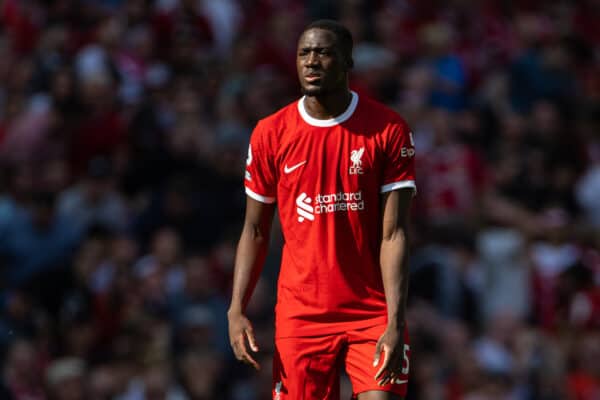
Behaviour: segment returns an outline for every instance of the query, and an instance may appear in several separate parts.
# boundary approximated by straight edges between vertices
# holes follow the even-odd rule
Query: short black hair
[[[349,68],[353,66],[352,52],[353,48],[353,40],[351,32],[343,25],[335,20],[325,19],[321,19],[311,23],[304,29],[303,33],[312,29],[323,29],[332,32],[336,36],[338,45],[339,44],[343,54],[347,60]]]

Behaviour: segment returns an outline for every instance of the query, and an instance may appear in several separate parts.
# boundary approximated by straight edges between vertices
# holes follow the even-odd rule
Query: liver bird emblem
[[[363,155],[365,149],[366,148],[362,147],[360,149],[352,150],[350,158],[351,158],[352,166],[354,168],[360,168],[362,165],[362,161],[361,159]]]

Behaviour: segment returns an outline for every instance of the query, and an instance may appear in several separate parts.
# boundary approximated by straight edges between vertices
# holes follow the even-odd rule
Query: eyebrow
[[[335,46],[331,45],[333,46],[304,46],[299,49],[301,51],[314,51],[327,50],[331,50],[335,48]]]

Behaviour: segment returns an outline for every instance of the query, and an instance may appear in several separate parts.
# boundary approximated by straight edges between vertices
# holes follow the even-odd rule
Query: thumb
[[[377,366],[379,363],[382,349],[381,342],[382,341],[378,341],[376,345],[374,357],[373,366]]]

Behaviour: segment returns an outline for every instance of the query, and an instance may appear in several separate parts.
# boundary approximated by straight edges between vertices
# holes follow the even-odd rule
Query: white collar
[[[304,121],[311,125],[319,127],[329,127],[337,125],[342,123],[349,119],[353,114],[356,108],[358,103],[359,97],[357,93],[351,90],[352,97],[351,101],[349,105],[345,111],[341,114],[333,118],[329,119],[318,119],[313,117],[309,115],[305,108],[304,104],[306,96],[303,96],[298,102],[298,109],[300,114]]]

